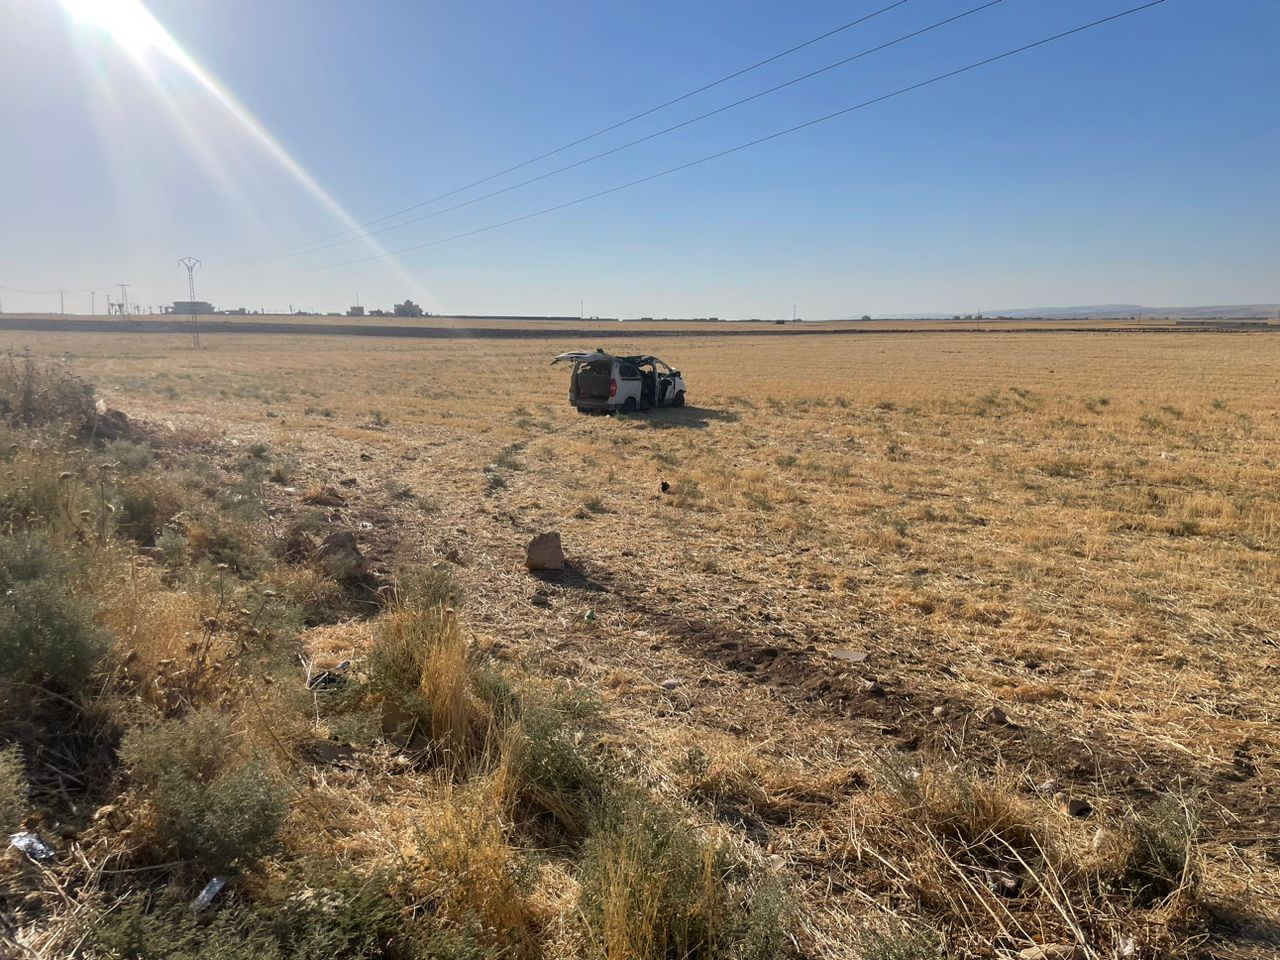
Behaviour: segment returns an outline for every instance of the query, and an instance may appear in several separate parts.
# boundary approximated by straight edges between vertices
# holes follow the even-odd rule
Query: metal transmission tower
[[[185,267],[188,274],[189,298],[192,315],[193,347],[200,347],[198,324],[198,308],[195,297],[194,272],[197,267],[202,266],[202,262],[196,258],[187,256],[179,259],[179,263]]]

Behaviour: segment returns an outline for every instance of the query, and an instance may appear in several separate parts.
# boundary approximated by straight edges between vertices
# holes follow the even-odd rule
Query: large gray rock
[[[559,532],[547,532],[535,536],[528,544],[526,554],[526,567],[531,571],[562,571],[565,567],[565,560]]]

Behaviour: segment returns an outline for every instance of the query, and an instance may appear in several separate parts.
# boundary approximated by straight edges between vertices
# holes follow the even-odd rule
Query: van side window
[[[622,378],[631,379],[640,377],[640,373],[638,369],[632,365],[622,364],[619,373]]]

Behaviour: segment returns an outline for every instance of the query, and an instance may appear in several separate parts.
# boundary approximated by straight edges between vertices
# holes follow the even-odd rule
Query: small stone
[[[551,598],[548,594],[538,591],[533,594],[530,601],[534,606],[545,608],[550,608],[552,604]]]
[[[830,655],[834,658],[841,661],[849,663],[862,663],[866,661],[869,655],[867,651],[849,648],[842,648],[831,651]]]
[[[1010,726],[1011,722],[1003,709],[998,706],[993,706],[987,710],[983,716],[983,720],[988,724],[1002,726]]]
[[[932,716],[939,719],[944,718],[948,715],[948,710],[946,706],[941,704],[933,707],[931,712]]]
[[[537,535],[527,544],[526,557],[526,567],[531,571],[549,570],[560,571],[565,568],[565,559],[559,533],[554,531]]]
[[[884,696],[886,692],[885,688],[876,680],[872,678],[862,680],[861,688],[864,694],[870,697],[878,698]]]
[[[667,679],[661,682],[660,686],[664,689],[669,691],[674,690],[680,686],[681,682],[677,679],[671,678],[672,679]]]

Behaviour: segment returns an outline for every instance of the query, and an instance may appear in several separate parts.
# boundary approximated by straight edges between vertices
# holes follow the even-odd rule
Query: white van
[[[554,358],[551,363],[573,363],[568,402],[582,413],[605,412],[629,412],[662,406],[684,406],[686,396],[686,386],[679,371],[653,356],[614,356],[599,350],[567,352]]]

